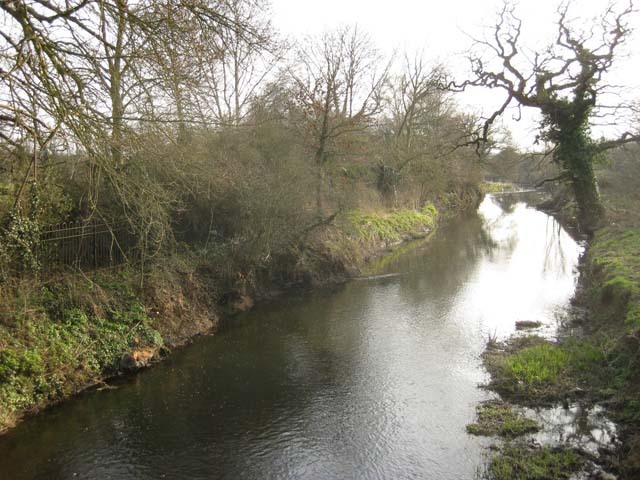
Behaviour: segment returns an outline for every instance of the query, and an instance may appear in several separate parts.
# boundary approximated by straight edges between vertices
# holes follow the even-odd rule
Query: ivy
[[[39,222],[40,210],[40,202],[38,184],[34,181],[31,186],[29,200],[29,211],[25,214],[19,202],[10,213],[6,226],[0,234],[0,280],[4,280],[8,275],[10,271],[22,271],[37,272],[41,266],[38,257],[40,238],[40,226]]]

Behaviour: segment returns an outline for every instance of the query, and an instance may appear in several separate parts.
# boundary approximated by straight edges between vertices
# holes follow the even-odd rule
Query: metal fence
[[[46,268],[61,265],[84,268],[97,268],[117,265],[132,259],[135,253],[135,236],[128,230],[124,224],[111,225],[95,220],[66,222],[51,225],[41,228],[41,238],[39,256],[42,266]]]

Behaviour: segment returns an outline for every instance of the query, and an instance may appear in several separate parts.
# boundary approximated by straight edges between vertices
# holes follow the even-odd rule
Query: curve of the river
[[[231,321],[218,335],[200,340],[160,365],[122,382],[115,390],[88,393],[26,422],[0,439],[0,477],[4,479],[214,479],[339,479],[473,479],[482,464],[486,441],[466,434],[465,425],[473,420],[476,404],[489,395],[477,386],[487,379],[479,360],[487,335],[511,335],[516,320],[542,320],[552,333],[576,287],[576,266],[582,248],[551,218],[512,196],[487,196],[476,213],[450,223],[424,244],[384,266],[380,276],[306,294],[293,294],[265,304]]]

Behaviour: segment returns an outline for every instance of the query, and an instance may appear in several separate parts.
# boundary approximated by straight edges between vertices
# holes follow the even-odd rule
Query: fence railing
[[[46,268],[58,265],[86,268],[97,268],[117,265],[132,259],[135,253],[135,236],[130,232],[125,224],[110,225],[98,220],[81,221],[74,222],[65,222],[49,225],[41,228],[41,236],[39,256],[42,267]]]

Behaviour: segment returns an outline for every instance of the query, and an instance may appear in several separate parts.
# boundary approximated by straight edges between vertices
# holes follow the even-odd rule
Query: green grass
[[[380,242],[396,242],[408,238],[420,235],[429,230],[433,229],[438,217],[437,209],[431,204],[427,204],[421,211],[404,209],[390,212],[365,212],[358,210],[351,211],[346,214],[342,226],[347,235],[357,240]]]
[[[602,303],[610,308],[610,316],[624,319],[624,325],[630,330],[640,330],[640,229],[634,229],[622,231],[615,230],[610,228],[598,233],[592,242],[588,255],[592,271],[601,278],[593,288],[594,297],[599,298]]]
[[[510,342],[500,348],[489,349],[484,356],[485,365],[492,376],[491,386],[499,393],[508,397],[522,400],[528,404],[536,404],[564,398],[565,393],[581,385],[607,383],[611,381],[608,362],[608,353],[612,345],[595,343],[593,339],[569,340],[561,344],[552,344],[537,336],[514,337]]]
[[[550,344],[545,344],[527,348],[507,358],[505,362],[505,374],[513,377],[514,381],[527,385],[538,386],[544,385],[556,381],[561,374],[566,368],[568,361],[568,354],[558,347]]]
[[[401,209],[388,212],[383,211],[365,212],[361,210],[351,210],[342,215],[337,219],[333,228],[328,230],[319,242],[320,250],[324,250],[336,265],[344,265],[349,271],[356,272],[362,269],[368,261],[382,253],[387,248],[409,240],[423,238],[429,233],[435,230],[439,214],[434,204],[428,203],[421,210]]]
[[[163,346],[163,338],[155,328],[152,320],[124,283],[113,281],[112,285],[105,285],[101,299],[92,304],[84,304],[77,298],[73,298],[68,286],[54,283],[33,292],[26,298],[15,297],[24,302],[22,306],[14,305],[14,318],[5,318],[0,325],[0,430],[11,425],[23,410],[41,407],[64,398],[107,376],[114,374],[121,370],[123,359],[134,350],[140,348],[149,348],[156,351]],[[91,298],[91,284],[73,285],[74,295],[86,295],[85,300]]]
[[[490,461],[485,477],[489,480],[557,480],[568,479],[575,473],[581,470],[585,463],[583,458],[571,449],[556,449],[549,447],[545,447],[537,449],[531,449],[524,446],[506,444],[500,453]]]
[[[632,229],[623,231],[607,230],[598,233],[591,245],[589,252],[592,261],[602,269],[609,277],[620,276],[628,279],[637,285],[640,280],[640,229]]]
[[[479,405],[477,409],[477,422],[466,426],[467,432],[473,435],[488,436],[497,436],[509,438],[514,438],[525,434],[539,431],[540,427],[534,420],[528,418],[516,411],[509,404],[496,400],[492,400]]]

